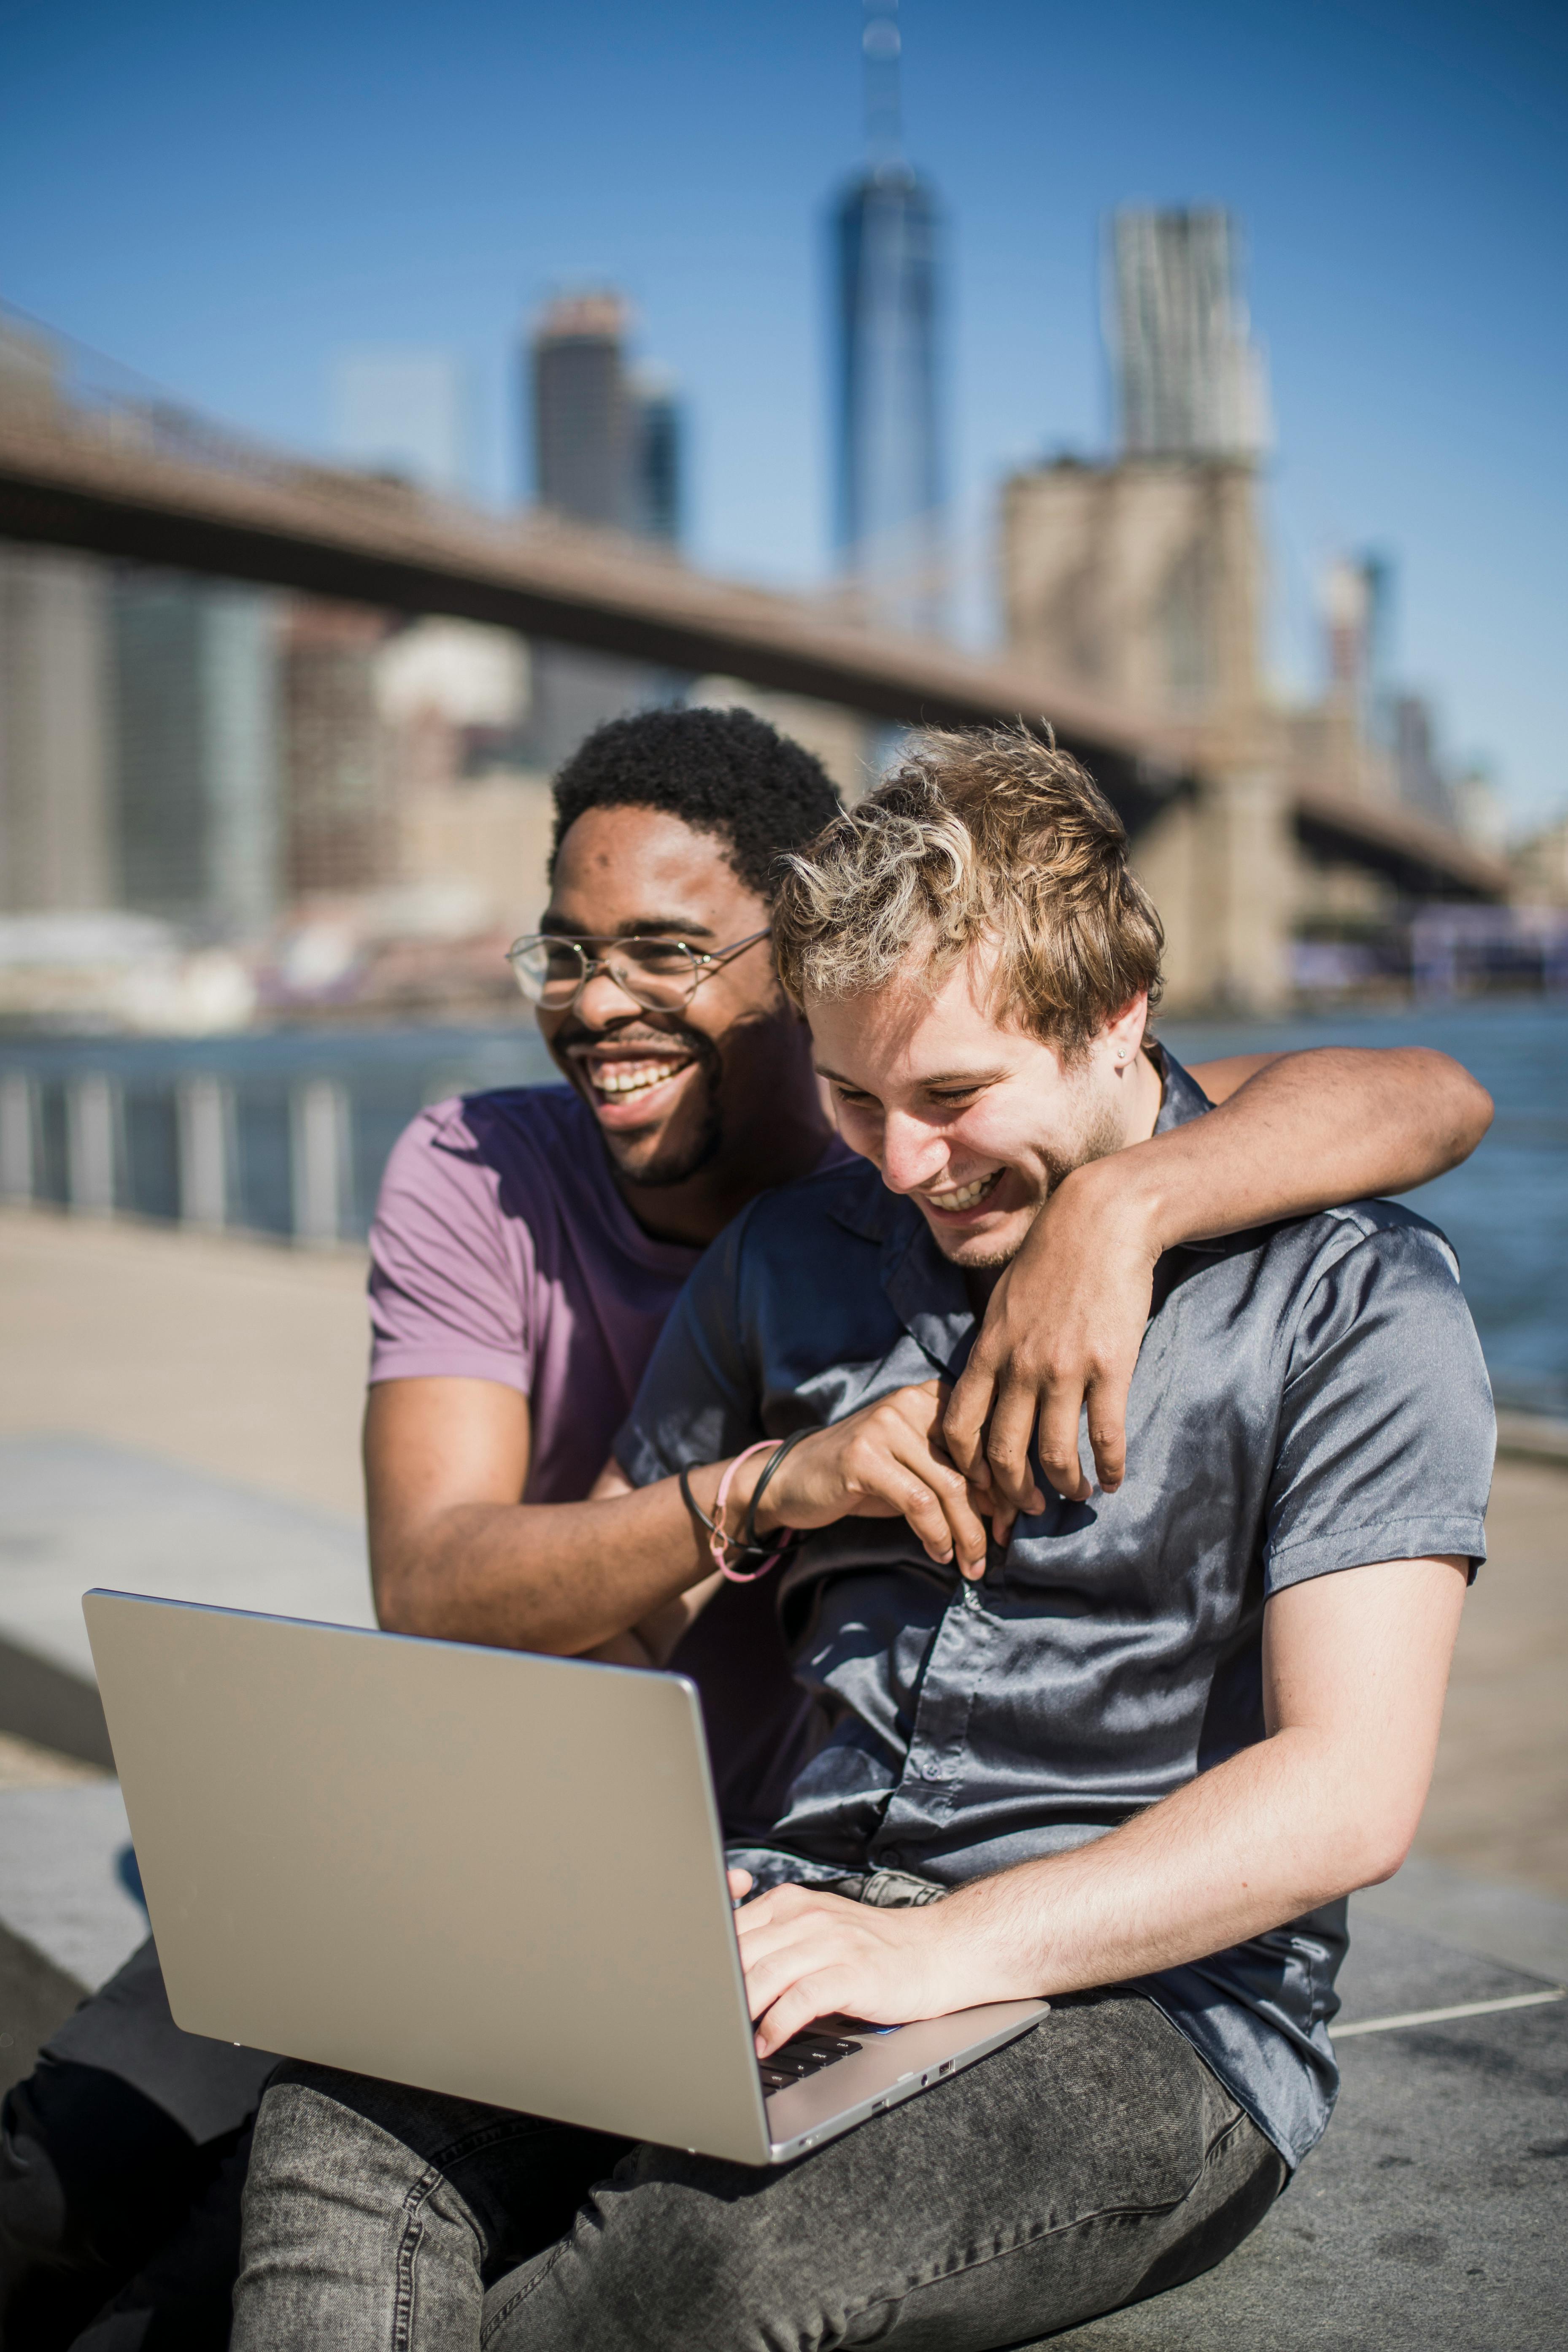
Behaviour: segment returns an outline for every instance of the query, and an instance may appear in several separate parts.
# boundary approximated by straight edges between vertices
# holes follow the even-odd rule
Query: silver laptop
[[[967,2066],[1026,2031],[1047,2012],[1040,2000],[994,2004],[889,2030],[824,2021],[760,2064],[753,2049],[698,1696],[682,1677],[95,1591],[83,1606],[145,1895],[175,2021],[193,2032],[753,2165],[791,2158]]]

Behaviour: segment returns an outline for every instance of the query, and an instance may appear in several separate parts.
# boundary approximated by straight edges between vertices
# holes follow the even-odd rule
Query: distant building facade
[[[282,881],[276,686],[277,604],[268,592],[176,574],[127,569],[114,576],[110,604],[115,793],[121,905],[223,939],[265,930],[276,912]]]
[[[376,694],[377,659],[390,625],[384,614],[347,605],[298,601],[290,606],[282,636],[279,688],[284,780],[282,824],[287,886],[290,898],[364,892],[395,878],[398,859],[394,798]]]
[[[94,559],[59,551],[0,544],[0,911],[7,913],[72,913],[110,908],[120,903],[120,846],[116,816],[109,569]]]

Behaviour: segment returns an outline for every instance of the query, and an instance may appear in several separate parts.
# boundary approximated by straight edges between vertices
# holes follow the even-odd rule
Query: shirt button
[[[889,1867],[897,1867],[902,1861],[902,1850],[894,1844],[882,1848],[878,1860],[879,1864],[884,1864]]]
[[[921,1767],[922,1776],[925,1780],[932,1781],[941,1780],[944,1776],[944,1768],[940,1759],[933,1755],[927,1755]]]

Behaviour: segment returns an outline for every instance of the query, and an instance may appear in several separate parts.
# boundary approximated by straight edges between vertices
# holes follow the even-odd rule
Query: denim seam
[[[424,2208],[442,2183],[444,2176],[433,2164],[412,2185],[402,2200],[406,2221],[398,2243],[392,2338],[394,2352],[411,2352],[416,2294],[416,2268],[425,2232]]]
[[[570,2231],[552,2250],[548,2259],[489,2320],[481,2325],[480,2351],[492,2340],[496,2332],[551,2274],[571,2244]]]

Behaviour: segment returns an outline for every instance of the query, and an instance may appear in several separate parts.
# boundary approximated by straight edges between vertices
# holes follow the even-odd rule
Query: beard
[[[551,1042],[550,1052],[580,1089],[585,1082],[569,1053],[572,1045],[610,1042],[626,1046],[645,1045],[655,1051],[677,1046],[689,1056],[698,1076],[687,1082],[697,1098],[694,1106],[683,1105],[678,1123],[684,1128],[695,1107],[695,1125],[688,1133],[668,1136],[645,1163],[637,1160],[641,1138],[637,1129],[600,1135],[617,1171],[626,1182],[655,1189],[679,1185],[711,1163],[722,1146],[722,1057],[717,1043],[704,1033],[677,1022],[662,1027],[633,1023],[612,1032],[594,1032],[571,1022]]]

